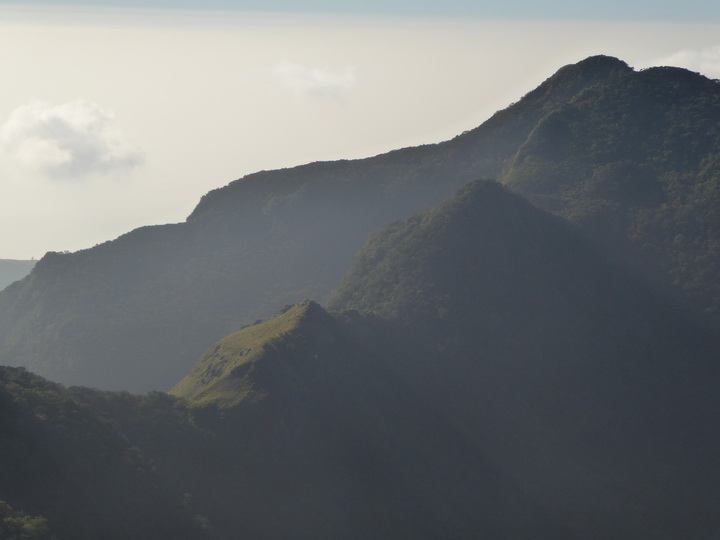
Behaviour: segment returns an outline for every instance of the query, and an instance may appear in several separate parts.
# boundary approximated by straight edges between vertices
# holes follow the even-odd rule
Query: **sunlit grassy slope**
[[[188,376],[182,379],[169,393],[186,399],[196,405],[213,404],[223,407],[230,407],[243,401],[261,399],[265,392],[255,389],[252,383],[252,372],[256,363],[268,354],[268,349],[273,345],[281,343],[283,337],[297,330],[312,310],[320,310],[318,305],[308,301],[296,305],[284,312],[264,321],[245,328],[225,338],[205,353]]]

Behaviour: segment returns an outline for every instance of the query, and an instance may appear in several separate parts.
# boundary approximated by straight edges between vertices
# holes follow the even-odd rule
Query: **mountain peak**
[[[576,68],[574,69],[598,72],[627,71],[632,71],[632,68],[629,67],[627,63],[615,57],[606,55],[595,55],[589,57],[574,64],[561,68],[561,70],[570,67]]]
[[[720,313],[720,294],[712,245],[718,237],[705,232],[714,215],[718,136],[717,82],[683,85],[680,77],[695,77],[689,72],[664,68],[635,72],[623,61],[607,56],[593,56],[563,68],[535,90],[476,128],[444,143],[401,150],[367,159],[310,164],[290,169],[256,173],[206,195],[186,223],[143,228],[77,254],[48,254],[36,267],[31,277],[0,293],[0,361],[20,364],[64,384],[141,392],[168,388],[183,377],[210,345],[242,325],[277,312],[284,305],[315,297],[322,305],[335,289],[366,237],[383,226],[435,206],[474,178],[496,178],[544,209],[604,233],[603,242],[628,252],[627,238],[645,237],[631,246],[644,261],[655,251],[667,252],[657,269],[691,285],[685,292],[705,310]],[[690,253],[696,265],[682,263]],[[697,225],[686,216],[697,215]]]
[[[625,62],[615,57],[603,55],[595,55],[573,64],[569,64],[559,69],[549,80],[570,78],[571,79],[578,78],[600,80],[621,73],[632,73],[634,70]]]
[[[487,180],[478,180],[459,190],[455,196],[439,206],[425,213],[394,224],[373,235],[358,255],[353,266],[329,303],[329,309],[355,309],[366,312],[373,311],[382,316],[415,319],[428,317],[435,323],[449,300],[467,298],[467,293],[496,279],[506,281],[536,267],[543,252],[552,253],[567,250],[576,253],[586,249],[568,232],[566,224],[534,207],[496,182]],[[566,238],[566,245],[562,250],[556,243],[558,238]]]
[[[247,327],[224,338],[206,352],[191,372],[172,389],[169,393],[189,400],[196,405],[216,405],[222,407],[231,407],[243,402],[259,401],[266,397],[268,390],[261,381],[287,378],[286,368],[292,371],[298,366],[277,365],[272,359],[277,351],[296,335],[305,335],[323,331],[324,326],[333,323],[331,318],[315,301],[308,300],[287,308],[276,316]],[[267,377],[267,370],[273,371],[273,377]]]
[[[616,75],[633,72],[626,62],[610,56],[599,55],[589,57],[577,63],[567,65],[561,68],[537,88],[529,93],[526,98],[537,97],[557,93],[562,97],[568,99],[586,87]]]

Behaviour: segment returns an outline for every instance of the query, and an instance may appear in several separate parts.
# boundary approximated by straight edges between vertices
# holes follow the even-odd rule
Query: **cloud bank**
[[[303,98],[319,98],[344,99],[356,84],[354,69],[349,67],[334,71],[316,68],[308,68],[292,62],[283,62],[272,71],[273,75],[284,87],[292,92],[297,96]]]
[[[671,55],[655,61],[653,65],[667,65],[683,67],[703,74],[712,78],[720,78],[720,44],[712,47],[700,50],[692,49],[683,49]]]
[[[126,172],[143,163],[142,153],[129,144],[115,125],[113,113],[94,103],[84,100],[76,100],[55,106],[41,101],[34,101],[14,109],[0,130],[0,146],[6,155],[14,159],[23,167],[37,171],[54,180],[78,180],[97,175],[109,175]]]

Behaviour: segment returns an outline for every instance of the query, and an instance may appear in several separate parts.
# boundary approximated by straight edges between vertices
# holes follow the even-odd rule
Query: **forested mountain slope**
[[[192,492],[208,494],[211,504],[201,509],[217,529],[254,538],[458,538],[509,537],[564,538],[563,529],[511,479],[503,474],[410,385],[405,376],[394,373],[387,364],[391,352],[401,345],[382,321],[353,314],[330,315],[314,302],[304,302],[273,318],[229,336],[209,350],[190,375],[171,391],[189,400],[202,422],[218,434],[226,453],[215,461],[234,461],[238,476],[207,477]]]
[[[471,180],[481,177],[503,178],[513,187],[532,197],[530,168],[522,169],[549,119],[586,101],[590,104],[577,115],[578,126],[585,122],[580,114],[610,116],[616,113],[610,105],[596,110],[586,98],[594,92],[621,93],[630,80],[645,77],[615,58],[593,57],[574,65],[566,66],[533,91],[480,126],[445,143],[405,149],[362,160],[317,163],[286,170],[259,172],[206,195],[185,223],[139,229],[113,241],[73,254],[52,253],[43,258],[29,277],[0,293],[0,363],[24,366],[60,382],[130,390],[166,389],[180,379],[209,345],[228,333],[304,298],[327,299],[367,235],[390,222],[435,205]],[[698,252],[696,243],[666,242],[668,235],[654,243],[639,241],[628,249],[642,248],[643,256],[627,256],[628,261],[649,260],[644,253],[667,253],[637,267],[658,276],[658,282],[675,280],[675,268],[665,261],[692,261],[684,266],[698,287],[713,288],[714,263]],[[701,86],[694,115],[707,120],[705,129],[692,131],[690,138],[704,148],[716,122],[713,111],[718,85],[683,71],[675,83],[689,100]],[[613,213],[596,213],[598,226],[587,226],[588,230],[609,232],[598,236],[605,244],[616,245],[617,230],[626,231]],[[697,188],[692,174],[673,186],[681,193],[676,200],[686,200]],[[701,204],[704,214],[687,218],[705,227],[706,216],[714,216],[712,198]],[[642,109],[627,107],[628,125],[637,125],[642,138]],[[535,198],[537,204],[572,218],[566,207]],[[685,209],[672,203],[654,216],[672,214],[671,224]],[[674,108],[673,85],[656,91],[669,93],[664,106]],[[690,300],[703,297],[678,282],[678,288]],[[649,146],[665,144],[662,132],[648,139]],[[579,206],[596,204],[579,190]],[[660,127],[671,131],[681,129],[672,123]],[[557,148],[559,161],[567,155]],[[645,205],[652,194],[640,197]],[[586,225],[595,221],[576,220]]]
[[[678,298],[710,320],[716,329],[720,324],[720,83],[683,69],[666,67],[618,73],[614,84],[599,84],[586,88],[567,103],[544,117],[519,148],[503,181],[507,185],[541,207],[566,218],[581,226],[620,260],[662,285],[670,281]]]
[[[438,538],[712,538],[719,524],[718,423],[719,342],[612,263],[566,222],[537,209],[492,181],[474,182],[438,208],[382,229],[365,244],[330,306],[361,310],[328,312],[310,300],[231,335],[213,346],[171,393],[188,400],[198,423],[216,434],[219,447],[211,461],[225,472],[220,477],[206,469],[189,488],[215,529],[257,537]]]
[[[218,538],[483,538],[558,539],[713,538],[720,525],[718,396],[720,343],[604,255],[603,251],[565,221],[538,209],[493,181],[473,182],[440,206],[382,229],[363,246],[327,310],[309,300],[230,335],[211,346],[169,396],[155,392],[145,396],[63,387],[14,368],[0,369],[0,449],[0,498],[12,508],[0,507],[17,524],[37,523],[37,538]]]
[[[157,394],[138,398],[125,393],[104,393],[82,388],[67,389],[42,379],[20,368],[0,368],[0,495],[1,537],[50,540],[143,539],[173,538],[198,540],[215,538],[203,526],[203,520],[193,513],[165,464],[157,461],[179,462],[164,451],[155,450],[183,446],[183,452],[192,452],[193,444],[201,444],[205,436],[189,422],[189,416],[168,396]],[[189,464],[184,471],[172,470],[180,478],[193,475]]]
[[[718,434],[720,399],[715,389],[720,381],[719,342],[626,272],[607,261],[602,253],[564,222],[541,211],[492,182],[479,182],[462,189],[457,196],[435,209],[377,232],[364,246],[329,307],[379,314],[394,324],[402,346],[388,352],[387,363],[494,465],[514,481],[576,538],[696,537],[709,539],[718,526]]]

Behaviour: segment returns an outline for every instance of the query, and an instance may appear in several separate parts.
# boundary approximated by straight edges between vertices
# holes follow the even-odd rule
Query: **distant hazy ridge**
[[[25,260],[0,259],[0,291],[13,282],[21,279],[30,273],[37,261],[33,260],[29,261]]]

